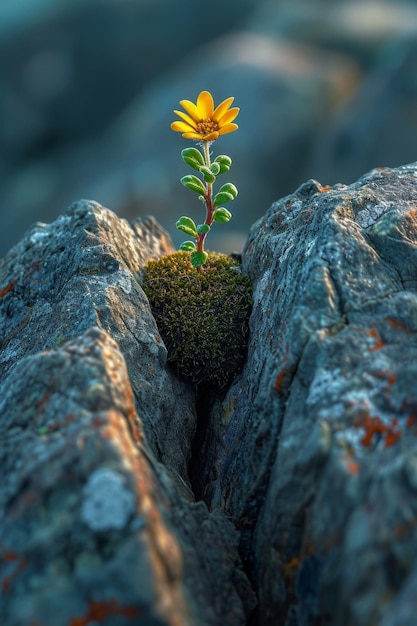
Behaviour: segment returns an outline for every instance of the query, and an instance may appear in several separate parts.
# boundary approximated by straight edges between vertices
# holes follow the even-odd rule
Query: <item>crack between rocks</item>
[[[191,445],[191,454],[188,466],[188,475],[192,491],[196,500],[206,501],[205,495],[205,491],[208,485],[202,483],[203,469],[203,465],[205,462],[205,447],[209,425],[211,411],[216,400],[215,391],[205,390],[199,390],[196,395],[196,409],[197,423],[196,430]]]

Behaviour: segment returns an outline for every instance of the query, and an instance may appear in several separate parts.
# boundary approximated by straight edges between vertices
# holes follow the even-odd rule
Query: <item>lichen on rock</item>
[[[168,351],[168,361],[179,376],[200,386],[204,383],[211,387],[225,388],[243,366],[246,354],[252,298],[252,290],[249,278],[241,273],[237,262],[226,254],[210,253],[202,273],[191,265],[188,253],[178,252],[147,264],[142,286],[149,300],[153,314]]]

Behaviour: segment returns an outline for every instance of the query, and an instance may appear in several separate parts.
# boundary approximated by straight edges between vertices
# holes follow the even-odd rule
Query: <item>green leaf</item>
[[[211,184],[215,182],[216,178],[215,174],[212,172],[210,168],[206,166],[202,166],[201,168],[200,166],[200,172],[203,176],[205,182],[209,184]]]
[[[188,175],[181,178],[180,181],[183,185],[187,187],[196,193],[204,195],[205,193],[205,187],[200,179],[193,175]]]
[[[202,165],[204,165],[204,158],[202,154],[198,149],[194,148],[186,148],[181,151],[181,156],[185,163],[195,170],[199,170]]]
[[[230,193],[226,192],[221,192],[219,191],[215,196],[214,201],[214,205],[217,206],[231,201],[234,200],[234,196]]]
[[[208,256],[209,255],[205,252],[193,251],[190,256],[191,264],[196,268],[202,266],[205,262]]]
[[[201,224],[197,225],[197,231],[199,235],[205,234],[209,232],[210,231],[210,227],[209,225],[204,223],[205,224]]]
[[[215,221],[219,223],[226,223],[231,219],[232,215],[230,211],[223,207],[219,207],[221,208],[216,209],[213,216],[214,221]]]
[[[176,228],[186,233],[187,234],[197,238],[198,236],[196,225],[194,221],[190,218],[186,216],[182,216],[176,223]]]
[[[215,158],[214,163],[218,163],[220,166],[220,174],[224,173],[229,171],[232,163],[232,161],[230,157],[226,155],[220,155]]]
[[[211,170],[213,174],[217,176],[220,172],[220,164],[216,162],[215,162],[210,165],[210,170]]]
[[[192,252],[196,247],[195,243],[191,241],[184,241],[180,246],[180,250],[188,252]]]
[[[225,183],[224,186],[223,184],[219,190],[219,193],[225,192],[230,193],[233,197],[234,198],[238,195],[238,191],[236,187],[231,183]]]

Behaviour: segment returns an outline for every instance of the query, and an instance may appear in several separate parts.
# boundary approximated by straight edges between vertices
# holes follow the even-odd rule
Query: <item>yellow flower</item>
[[[202,91],[198,96],[196,104],[188,100],[181,100],[180,104],[187,113],[177,110],[173,111],[184,121],[174,121],[171,125],[171,129],[177,132],[181,132],[184,138],[210,142],[215,141],[221,135],[233,132],[238,129],[238,124],[232,123],[239,113],[240,109],[236,107],[230,108],[235,98],[230,97],[223,101],[215,109],[213,98],[210,92],[206,91]]]

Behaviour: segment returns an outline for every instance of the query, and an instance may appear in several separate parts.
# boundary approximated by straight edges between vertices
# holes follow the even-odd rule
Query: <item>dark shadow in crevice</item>
[[[213,462],[214,460],[208,448],[212,442],[212,437],[210,432],[210,418],[214,404],[226,394],[221,394],[215,389],[203,387],[197,390],[196,400],[197,426],[194,438],[191,445],[191,457],[188,466],[188,475],[196,501],[204,500],[210,508],[210,503],[207,497],[206,489],[209,481],[208,477],[211,473],[208,464]]]

